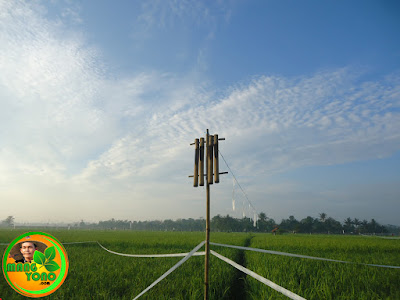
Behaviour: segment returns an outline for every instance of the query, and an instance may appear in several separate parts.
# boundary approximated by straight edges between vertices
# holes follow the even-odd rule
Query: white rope
[[[233,172],[229,166],[223,155],[220,150],[218,151],[230,172],[234,180],[235,181],[245,197],[249,205],[249,212],[251,207],[256,214],[256,210],[252,203],[248,197],[246,193],[241,186]],[[246,215],[245,214],[244,201],[243,199],[243,219]]]
[[[230,245],[216,243],[210,242],[211,245],[226,247],[239,249],[244,250],[248,250],[252,251],[265,253],[279,255],[302,258],[318,260],[336,262],[342,263],[357,264],[369,266],[379,267],[390,268],[400,269],[400,266],[383,265],[373,264],[369,264],[352,262],[339,260],[329,259],[325,258],[315,257],[303,255],[289,253],[276,251],[262,249],[246,247]]]
[[[275,290],[294,300],[304,300],[306,299],[284,288],[265,278],[246,268],[223,256],[212,250],[210,250],[211,254],[226,262],[231,265],[237,269],[254,278]]]
[[[318,260],[336,262],[342,263],[357,264],[361,265],[388,268],[400,269],[400,266],[387,265],[371,264],[361,263],[346,261],[317,257],[308,256],[304,255],[282,252],[277,251],[254,248],[239,246],[223,244],[216,243],[210,242],[211,245],[226,247],[234,248],[242,250],[248,250],[252,251],[265,253],[285,256],[302,258]],[[110,253],[122,256],[131,257],[145,258],[168,257],[182,257],[187,255],[188,253],[161,254],[127,254],[115,252],[110,250],[106,248],[96,241],[86,241],[82,242],[76,242],[62,243],[63,245],[68,244],[92,243],[96,243],[102,248]],[[194,256],[200,256],[205,255],[205,251],[201,252],[197,252],[192,255]],[[0,243],[0,245],[8,245],[10,244],[4,243]]]
[[[232,178],[233,182],[232,193],[232,208],[234,212],[235,210],[235,196],[234,192],[235,186],[235,181],[233,177]]]
[[[97,242],[99,246],[108,252],[114,254],[122,256],[130,257],[147,258],[166,257],[181,257],[186,256],[190,253],[185,253],[165,254],[127,254],[115,252],[110,250],[106,248],[98,242]],[[205,255],[205,252],[197,252],[191,255],[198,256]]]
[[[362,236],[369,237],[374,237],[386,239],[390,239],[399,240],[400,238],[400,237],[395,237],[383,236],[373,235],[369,235],[361,234]]]
[[[131,257],[146,258],[165,257],[182,257],[187,255],[189,253],[185,253],[165,254],[127,254],[115,252],[110,250],[106,248],[97,241],[83,241],[81,242],[73,242],[61,243],[64,245],[69,244],[73,244],[92,243],[96,243],[102,248],[108,252],[114,254],[122,256]],[[194,256],[200,256],[205,255],[205,252],[198,252],[194,253]]]
[[[199,249],[204,245],[205,241],[203,241],[197,246],[182,259],[176,264],[161,276],[144,290],[138,295],[132,300],[134,300],[138,299],[140,297],[157,284],[163,279],[166,277],[181,265],[193,255],[196,253],[198,249]]]

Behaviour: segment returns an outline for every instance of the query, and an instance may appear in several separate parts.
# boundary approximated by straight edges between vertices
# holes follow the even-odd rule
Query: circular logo
[[[24,296],[36,298],[49,295],[57,290],[63,283],[67,276],[69,264],[67,254],[62,244],[54,237],[49,234],[41,232],[29,232],[21,235],[11,242],[4,253],[2,267],[5,278],[9,285],[16,291]]]

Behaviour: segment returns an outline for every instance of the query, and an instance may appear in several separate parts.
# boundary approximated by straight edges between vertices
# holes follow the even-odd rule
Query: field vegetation
[[[351,264],[319,261],[239,250],[212,245],[212,249],[291,291],[307,299],[400,299],[400,269],[391,269]],[[133,258],[114,255],[105,251],[95,243],[80,244],[64,245],[69,255],[70,267],[68,276],[62,287],[47,298],[52,299],[132,299],[182,258]],[[296,235],[292,234],[276,235],[257,233],[212,233],[211,238],[213,242],[272,250],[357,262],[400,266],[400,240],[392,240],[375,237],[324,235]],[[139,231],[49,230],[48,232],[64,243],[82,241],[98,241],[107,248],[117,252],[135,254],[147,254],[189,252],[204,239],[204,232],[151,232]],[[210,282],[211,299],[287,299],[287,298],[215,257],[211,256]],[[204,256],[191,257],[191,258],[142,297],[141,299],[203,299],[204,263]],[[25,299],[9,287],[2,275],[0,281],[0,299]],[[11,230],[0,230],[0,243],[7,243],[25,231]],[[0,250],[3,254],[7,246],[0,244]]]
[[[375,267],[356,264],[349,264],[289,257],[246,251],[245,258],[247,267],[262,276],[308,299],[400,299],[400,288],[398,284],[400,277],[400,269],[392,269]],[[400,266],[400,240],[392,240],[375,237],[327,235],[296,235],[268,236],[257,234],[251,240],[250,247],[272,250],[360,263]],[[245,288],[247,295],[247,299],[287,299],[286,297],[270,289],[260,288],[260,283],[251,278],[246,278]]]

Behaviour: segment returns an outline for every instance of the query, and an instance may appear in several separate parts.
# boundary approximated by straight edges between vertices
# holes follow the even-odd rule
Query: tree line
[[[218,215],[214,216],[211,221],[211,231],[218,232],[272,232],[276,234],[287,233],[308,233],[341,234],[384,234],[391,233],[400,234],[400,227],[392,225],[381,225],[374,218],[369,221],[365,220],[353,219],[349,217],[340,222],[331,217],[328,217],[326,213],[320,213],[319,217],[315,218],[308,216],[298,221],[293,215],[286,219],[282,219],[280,223],[269,217],[263,212],[260,212],[255,227],[253,220],[247,217],[241,218],[235,218],[228,215],[224,216]],[[132,230],[147,231],[205,231],[206,223],[203,218],[196,219],[190,218],[173,220],[169,219],[162,221],[157,220],[153,221],[139,221],[119,220],[112,218],[112,219],[95,223],[88,223],[83,220],[73,224],[68,224],[67,227],[71,229]],[[9,216],[0,223],[4,227],[10,227],[14,226],[14,217]]]
[[[400,227],[392,225],[385,226],[380,224],[373,218],[369,221],[365,220],[353,219],[349,217],[340,222],[324,213],[320,213],[319,217],[315,218],[308,216],[298,221],[294,216],[284,219],[279,223],[262,212],[258,215],[258,219],[255,227],[253,220],[247,217],[241,218],[235,218],[228,215],[224,216],[218,215],[214,216],[211,220],[211,231],[218,232],[264,232],[285,233],[302,233],[353,234],[393,233],[400,234]],[[160,231],[205,231],[206,223],[203,218],[197,219],[190,218],[173,220],[169,219],[162,221],[138,221],[118,220],[112,219],[105,221],[101,221],[96,224],[87,224],[82,220],[77,227],[89,227],[103,229],[147,230]]]

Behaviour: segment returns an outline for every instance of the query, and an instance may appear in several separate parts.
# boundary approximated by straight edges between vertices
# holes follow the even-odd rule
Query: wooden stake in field
[[[210,251],[209,247],[210,233],[210,184],[213,184],[213,177],[215,177],[215,183],[219,183],[219,174],[227,174],[228,172],[219,173],[218,144],[218,140],[226,140],[223,138],[218,138],[217,134],[213,135],[209,135],[209,130],[207,129],[206,139],[205,137],[206,144],[204,148],[204,138],[196,139],[192,145],[195,145],[194,175],[188,177],[194,177],[193,183],[194,187],[200,186],[204,186],[204,177],[206,177],[206,230],[205,253],[205,278],[204,299],[209,300],[209,257]],[[204,174],[204,151],[206,154],[206,174]]]

